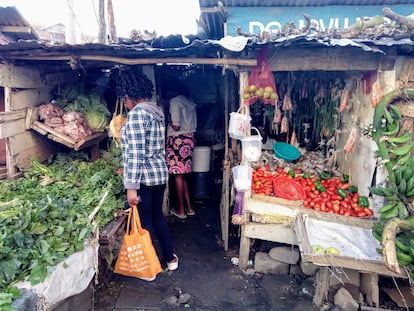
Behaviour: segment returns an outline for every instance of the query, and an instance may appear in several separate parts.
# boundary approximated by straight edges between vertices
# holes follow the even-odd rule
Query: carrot
[[[380,84],[378,80],[377,80],[373,83],[371,93],[371,106],[375,109],[378,103],[382,98],[382,90]]]
[[[340,105],[339,107],[339,111],[342,112],[348,108],[349,96],[349,91],[348,89],[344,89],[341,95]]]

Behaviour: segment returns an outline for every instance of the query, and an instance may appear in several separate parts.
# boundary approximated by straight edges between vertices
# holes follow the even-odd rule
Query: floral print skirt
[[[189,133],[185,134],[181,134],[174,136],[167,137],[166,156],[167,165],[169,174],[183,174],[192,172],[192,157],[195,144],[194,133]]]

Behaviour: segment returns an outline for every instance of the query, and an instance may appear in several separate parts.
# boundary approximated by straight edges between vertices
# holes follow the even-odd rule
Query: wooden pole
[[[134,65],[178,63],[197,64],[214,65],[256,66],[257,61],[253,59],[221,58],[190,58],[192,57],[184,58],[131,58],[115,57],[103,55],[79,55],[75,59],[89,61],[97,61],[118,63],[128,65]],[[31,56],[13,55],[12,58],[16,60],[27,60],[60,61],[69,61],[73,59],[73,55],[47,56]],[[116,53],[115,49],[113,53]]]
[[[228,146],[229,142],[228,132],[229,104],[229,74],[225,74],[224,81],[224,102],[225,110],[224,108],[225,132],[225,148],[223,164],[223,178],[221,199],[220,208],[220,214],[222,234],[222,238],[225,252],[228,250],[228,239],[229,217],[229,186],[230,170],[229,155],[228,157],[229,150]]]
[[[106,43],[106,31],[105,12],[105,3],[104,5],[105,0],[99,0],[99,34],[98,39],[99,43],[104,44]]]
[[[117,33],[116,31],[115,20],[114,16],[112,0],[107,0],[107,10],[109,34],[109,41],[112,43],[117,43],[118,41]]]

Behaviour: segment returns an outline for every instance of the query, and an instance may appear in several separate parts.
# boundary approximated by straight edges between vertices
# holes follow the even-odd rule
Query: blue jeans
[[[174,260],[173,251],[172,240],[169,227],[165,217],[162,212],[163,198],[166,185],[146,186],[141,184],[139,192],[142,201],[138,205],[138,209],[142,226],[142,227],[150,232],[153,242],[154,243],[157,237],[165,259],[168,262]]]

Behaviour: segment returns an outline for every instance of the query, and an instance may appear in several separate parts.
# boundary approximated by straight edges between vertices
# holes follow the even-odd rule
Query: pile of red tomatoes
[[[275,196],[273,180],[279,177],[288,178],[295,182],[303,188],[304,192],[303,204],[305,208],[312,209],[316,211],[324,212],[347,216],[360,217],[369,217],[373,216],[373,210],[366,206],[361,206],[358,204],[360,195],[356,192],[348,191],[352,185],[348,182],[338,177],[332,177],[324,179],[315,176],[311,176],[299,170],[294,170],[287,172],[279,166],[275,171],[271,171],[270,167],[264,166],[253,171],[252,176],[252,191],[257,194],[262,194],[271,196]]]

